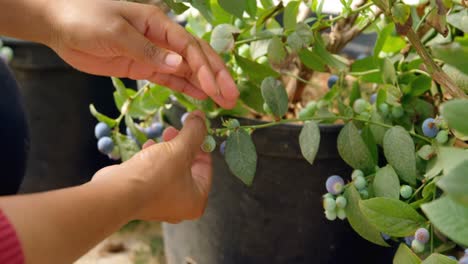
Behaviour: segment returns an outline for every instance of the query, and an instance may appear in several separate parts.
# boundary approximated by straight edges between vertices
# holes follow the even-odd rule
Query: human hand
[[[199,111],[195,111],[186,119],[184,127],[180,132],[171,127],[164,131],[163,138],[165,142],[156,144],[152,141],[145,142],[142,150],[131,159],[119,165],[105,168],[97,173],[93,179],[94,182],[100,181],[110,185],[120,180],[125,182],[125,186],[132,191],[132,197],[137,200],[137,204],[142,207],[137,208],[133,217],[137,219],[165,221],[175,223],[183,220],[199,218],[203,213],[211,186],[212,172],[210,155],[201,151],[200,147],[206,135],[206,127],[203,114]]]
[[[216,103],[225,108],[233,108],[239,95],[237,88],[224,63],[212,48],[206,42],[191,35],[179,25],[171,20],[159,9],[153,6],[118,1],[100,0],[57,0],[50,4],[47,11],[52,30],[51,37],[44,42],[52,48],[66,61],[77,69],[91,74],[149,80],[187,94],[198,99],[206,99],[208,94]]]

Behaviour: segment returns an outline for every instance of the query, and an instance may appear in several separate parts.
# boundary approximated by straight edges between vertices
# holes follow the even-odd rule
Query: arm
[[[173,128],[167,129],[163,136],[166,142],[158,144],[145,144],[145,148],[130,160],[122,164],[105,168],[97,173],[91,182],[77,187],[37,194],[14,196],[0,198],[0,207],[14,226],[21,242],[27,263],[70,263],[83,254],[100,241],[129,221],[135,219],[166,221],[173,222],[200,217],[205,207],[211,182],[211,160],[209,155],[199,150],[206,133],[206,127],[201,113],[197,112],[189,117],[180,133]]]

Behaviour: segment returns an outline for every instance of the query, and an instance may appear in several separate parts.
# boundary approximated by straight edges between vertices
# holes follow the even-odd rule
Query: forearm
[[[70,263],[77,258],[82,255],[100,241],[129,221],[135,214],[138,202],[130,187],[119,184],[100,183],[98,182],[61,190],[38,194],[15,196],[0,198],[0,207],[13,225],[17,232],[25,255],[26,263]]]
[[[0,35],[2,35],[38,42],[46,44],[52,37],[53,30],[50,21],[51,16],[49,12],[50,8],[54,1],[44,0],[0,0]]]

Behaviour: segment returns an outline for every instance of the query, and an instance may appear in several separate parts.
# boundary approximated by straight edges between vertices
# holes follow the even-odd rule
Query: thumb
[[[194,158],[199,151],[202,144],[207,134],[207,130],[205,121],[205,117],[202,111],[198,111],[191,112],[185,121],[182,130],[178,134],[172,141],[176,149],[183,152],[189,151],[190,158]]]

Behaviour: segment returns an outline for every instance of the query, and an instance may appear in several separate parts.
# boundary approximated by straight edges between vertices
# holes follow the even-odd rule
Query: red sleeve
[[[6,217],[0,209],[0,264],[24,264],[24,258],[21,245],[14,228]]]

